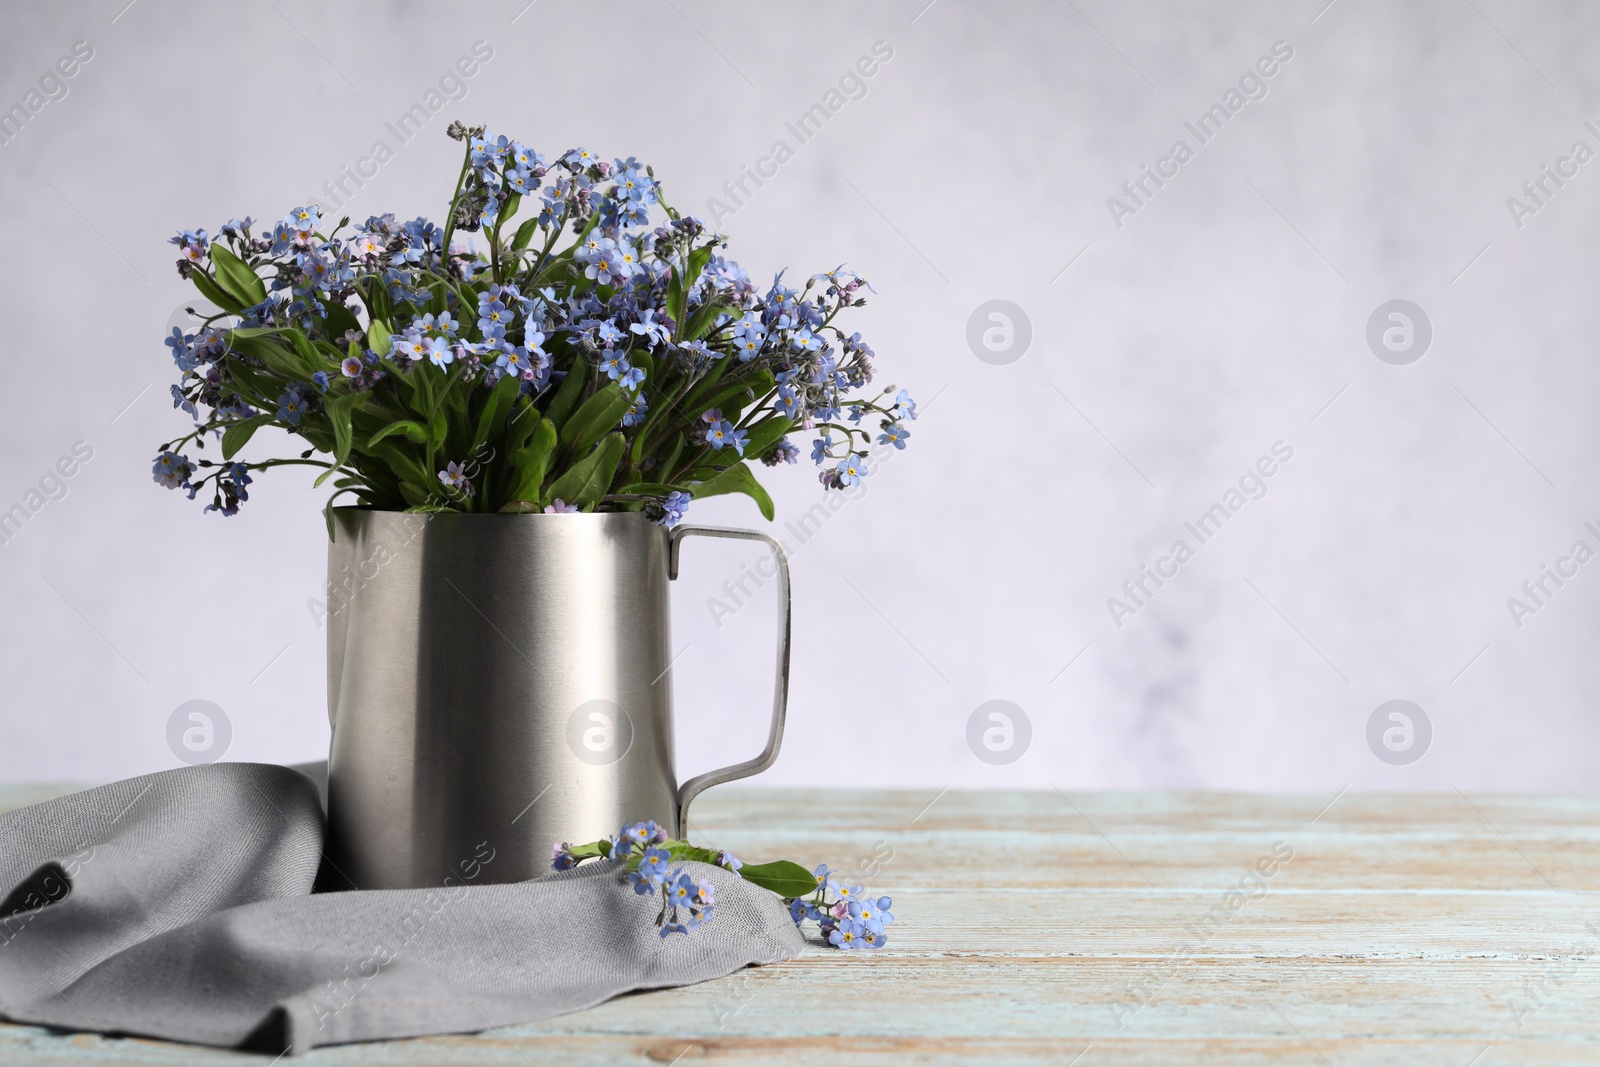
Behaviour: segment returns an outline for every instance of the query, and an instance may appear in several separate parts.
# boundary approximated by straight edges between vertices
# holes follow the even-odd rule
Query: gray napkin
[[[685,865],[717,888],[715,914],[699,930],[662,939],[653,923],[661,898],[636,895],[613,868],[592,865],[524,883],[413,890],[311,893],[321,857],[323,818],[316,784],[294,769],[258,764],[228,763],[161,771],[0,815],[0,1015],[15,1022],[297,1053],[325,1044],[478,1030],[527,1022],[587,1007],[627,991],[689,984],[799,955],[804,942],[779,898],[722,869],[702,864]]]

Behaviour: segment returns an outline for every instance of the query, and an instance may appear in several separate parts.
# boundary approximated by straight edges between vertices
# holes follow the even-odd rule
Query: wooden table
[[[694,987],[631,996],[584,1012],[492,1033],[323,1049],[307,1057],[310,1064],[558,1064],[673,1063],[1006,1064],[1383,1064],[1461,1067],[1600,1063],[1600,848],[1600,800],[1587,798],[1441,795],[1294,795],[773,791],[722,789],[698,802],[696,836],[754,859],[787,858],[876,871],[871,888],[895,896],[898,921],[884,950],[846,954],[816,946],[794,961]],[[270,1063],[261,1057],[148,1041],[0,1026],[0,1065]],[[0,804],[24,802],[15,789],[0,793]]]

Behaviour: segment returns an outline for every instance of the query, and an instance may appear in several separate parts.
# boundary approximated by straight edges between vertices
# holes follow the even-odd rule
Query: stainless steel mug
[[[754,775],[777,759],[784,724],[789,660],[790,607],[787,562],[776,540],[755,532],[691,526],[668,531],[636,513],[483,515],[407,513],[336,507],[329,557],[328,682],[330,722],[328,861],[342,881],[367,890],[523,880],[548,872],[554,841],[585,842],[614,834],[626,821],[652,819],[679,835],[693,797],[712,785]],[[774,550],[780,620],[774,704],[766,747],[753,759],[678,783],[674,767],[668,584],[677,575],[680,546],[691,535],[759,540]]]

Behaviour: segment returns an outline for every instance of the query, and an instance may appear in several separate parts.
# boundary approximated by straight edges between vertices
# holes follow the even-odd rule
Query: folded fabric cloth
[[[690,935],[659,936],[654,921],[660,898],[635,894],[614,867],[591,865],[527,882],[497,885],[472,883],[494,859],[487,844],[464,865],[459,883],[428,890],[312,892],[321,859],[324,817],[314,781],[289,767],[225,762],[146,775],[0,815],[0,1015],[13,1022],[297,1053],[325,1044],[467,1031],[524,1023],[587,1007],[627,991],[690,984],[799,955],[804,941],[778,897],[721,868],[689,862],[685,867],[717,888],[715,917]]]

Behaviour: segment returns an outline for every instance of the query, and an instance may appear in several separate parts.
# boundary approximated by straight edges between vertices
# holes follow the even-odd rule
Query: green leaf
[[[392,334],[385,322],[376,318],[371,321],[367,331],[367,345],[372,351],[380,356],[388,355],[391,344]]]
[[[257,335],[247,330],[232,330],[229,335],[229,345],[235,351],[261,360],[270,371],[282,378],[297,381],[306,379],[308,374],[295,354],[269,337]]]
[[[588,368],[580,358],[571,368],[546,410],[546,417],[556,424],[558,429],[563,426],[568,416],[578,402],[588,374]]]
[[[686,289],[692,289],[711,258],[718,242],[714,240],[690,253],[687,276],[684,283]]]
[[[203,272],[197,269],[191,272],[190,278],[203,297],[227,311],[237,313],[243,311],[245,306]]]
[[[779,416],[758,422],[748,430],[748,437],[745,449],[745,455],[758,459],[767,454],[773,446],[793,428],[793,421],[785,417]]]
[[[515,215],[520,205],[521,195],[514,193],[502,204],[498,212],[494,228],[497,234],[501,227]]]
[[[561,443],[579,452],[586,449],[615,427],[633,402],[633,397],[614,382],[609,382],[586,400],[563,426],[560,435]]]
[[[332,511],[335,503],[340,497],[348,494],[357,495],[359,499],[359,494],[356,490],[339,486],[337,482],[338,491],[330,495],[323,508],[323,512],[331,544],[335,539],[335,531]]]
[[[542,507],[544,502],[540,491],[545,479],[557,442],[557,434],[554,424],[548,419],[540,417],[535,413],[536,425],[530,442],[516,451],[513,456],[514,490],[511,495],[512,502],[528,502]]]
[[[308,378],[317,371],[326,370],[328,361],[316,348],[303,332],[295,327],[281,331],[287,338],[304,367],[303,375]]]
[[[605,437],[587,457],[578,461],[550,486],[545,493],[546,499],[560,499],[584,510],[597,504],[610,484],[626,444],[622,433],[612,433]]]
[[[774,518],[775,510],[772,500],[745,462],[739,462],[714,477],[693,486],[691,495],[697,500],[712,496],[736,492],[743,493],[755,500],[763,516],[770,521]]]
[[[665,497],[673,491],[692,492],[692,486],[682,485],[673,485],[662,483],[636,482],[623,487],[618,490],[619,494],[628,495],[655,496]]]
[[[666,301],[666,313],[676,326],[682,323],[685,310],[686,298],[685,288],[682,276],[676,267],[673,266]]]
[[[513,455],[527,444],[542,421],[542,416],[531,400],[522,404],[520,408],[513,407],[514,414],[509,415],[507,433],[504,439],[505,450],[508,455]]]
[[[448,391],[449,381],[439,381],[423,367],[417,369],[421,372],[406,374],[399,376],[416,384],[417,396],[413,399],[421,401],[413,406],[423,416],[428,432],[427,445],[432,451],[442,447],[448,434],[448,422],[440,389]]]
[[[390,320],[392,313],[392,306],[386,284],[380,276],[372,276],[358,280],[356,290],[368,310],[369,322],[381,321],[387,324]]]
[[[673,470],[678,459],[681,454],[685,444],[685,433],[679,432],[674,437],[664,459],[658,464],[657,469],[664,472]]]
[[[425,443],[428,439],[428,429],[420,423],[412,420],[399,420],[390,423],[377,431],[368,439],[367,445],[368,449],[384,439],[396,433],[402,433],[410,440],[416,443]]]
[[[353,442],[353,432],[352,417],[353,409],[360,398],[360,394],[349,393],[325,401],[324,407],[333,428],[335,445],[334,450],[335,467],[343,465],[349,457]]]
[[[511,246],[513,251],[520,252],[530,244],[538,225],[536,217],[523,222],[516,232]]]
[[[491,392],[478,421],[471,451],[474,455],[484,444],[490,435],[505,419],[507,412],[518,394],[521,383],[520,377],[509,373],[497,383]]]
[[[676,840],[670,840],[664,843],[672,860],[687,860],[716,865],[718,850],[690,845],[686,841]]]
[[[725,407],[736,398],[741,399],[738,407],[764,396],[772,390],[775,381],[769,371],[761,371],[753,374],[748,378],[731,383],[713,393],[704,403],[705,409]]]
[[[681,405],[683,411],[693,411],[697,413],[706,409],[700,406],[700,402],[717,383],[735,362],[731,357],[724,357],[714,363],[711,367],[686,396]]]
[[[439,280],[424,288],[431,294],[426,307],[426,312],[437,315],[448,308],[448,296],[453,293],[453,288],[445,281]]]
[[[416,486],[427,485],[435,476],[425,468],[423,462],[393,441],[387,440],[369,445],[367,451],[370,455],[386,463],[395,473],[401,482],[409,482]],[[421,499],[427,500],[425,491]],[[401,489],[404,496],[404,485]]]
[[[213,243],[210,250],[210,257],[215,269],[217,283],[245,307],[257,305],[266,299],[266,291],[264,283],[256,273],[225,246]]]
[[[231,424],[224,431],[221,443],[222,459],[231,461],[237,453],[250,439],[257,429],[272,422],[275,416],[268,414],[254,416]]]
[[[403,499],[412,507],[419,507],[429,502],[428,492],[409,481],[402,481],[399,486],[399,490]]]
[[[345,333],[352,330],[359,331],[360,324],[354,313],[345,306],[337,302],[330,302],[324,305],[328,317],[324,321],[327,335],[336,338],[342,338]]]
[[[701,306],[689,319],[682,332],[683,339],[687,341],[698,340],[708,332],[722,313],[729,310],[725,305],[712,301]]]
[[[303,419],[295,428],[295,432],[300,436],[317,451],[331,454],[334,447],[332,435],[325,426],[319,426],[313,419]]]
[[[817,884],[814,874],[793,861],[776,861],[770,863],[755,865],[745,864],[738,872],[745,880],[773,892],[787,900],[805,896],[816,892]]]

